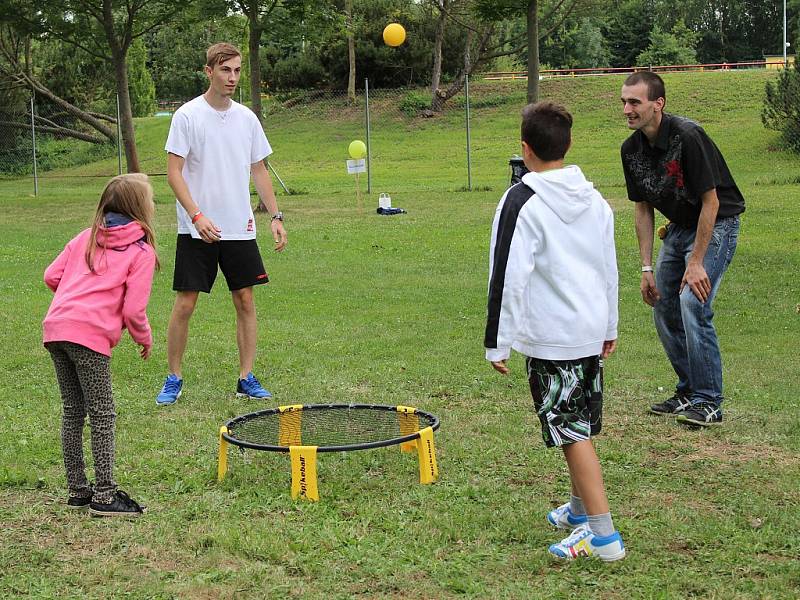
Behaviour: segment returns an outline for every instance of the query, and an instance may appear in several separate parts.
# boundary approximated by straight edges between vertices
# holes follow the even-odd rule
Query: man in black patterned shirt
[[[733,179],[722,154],[700,125],[686,118],[664,113],[665,90],[663,81],[657,74],[645,71],[632,74],[623,83],[621,98],[628,127],[635,132],[622,144],[621,155],[629,199],[635,202],[635,224],[642,264],[641,292],[644,302],[653,307],[656,328],[663,346],[678,378],[675,394],[666,401],[652,406],[651,413],[677,415],[678,420],[693,425],[704,426],[722,423],[722,363],[713,318],[712,304],[724,274],[735,253],[739,228],[739,216],[745,209],[744,199]],[[654,271],[652,264],[655,208],[670,220]]]

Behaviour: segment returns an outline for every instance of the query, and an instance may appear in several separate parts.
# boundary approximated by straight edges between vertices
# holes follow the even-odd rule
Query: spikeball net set
[[[404,452],[418,452],[420,484],[430,484],[438,478],[433,432],[439,427],[439,420],[436,416],[412,407],[358,404],[313,404],[309,405],[292,405],[263,410],[235,417],[220,428],[219,443],[218,480],[223,480],[227,470],[227,448],[229,444],[255,450],[289,453],[292,473],[291,496],[315,501],[319,499],[316,471],[316,453],[361,450],[396,445]]]

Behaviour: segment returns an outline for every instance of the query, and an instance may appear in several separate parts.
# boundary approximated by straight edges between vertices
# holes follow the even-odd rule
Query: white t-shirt
[[[202,95],[180,106],[173,116],[165,150],[184,158],[185,162],[182,173],[192,197],[204,215],[220,228],[222,240],[239,240],[256,239],[256,227],[250,201],[250,174],[251,164],[261,161],[273,152],[256,116],[249,108],[232,101],[228,111],[216,111]],[[199,235],[181,204],[176,199],[178,234],[188,234],[199,239]]]

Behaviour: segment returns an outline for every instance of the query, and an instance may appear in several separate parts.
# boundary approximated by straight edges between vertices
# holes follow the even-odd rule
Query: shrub
[[[766,83],[766,93],[764,106],[761,115],[763,125],[767,128],[780,131],[782,140],[786,147],[800,154],[800,70],[796,61],[794,65],[782,70],[777,80]]]
[[[431,98],[430,94],[426,94],[416,91],[409,91],[402,99],[399,104],[399,110],[408,116],[414,116],[423,110],[429,108],[431,103]]]
[[[279,90],[296,89],[311,89],[321,87],[328,83],[325,69],[317,59],[310,55],[294,55],[277,61],[272,70],[272,78],[266,82],[272,87]]]

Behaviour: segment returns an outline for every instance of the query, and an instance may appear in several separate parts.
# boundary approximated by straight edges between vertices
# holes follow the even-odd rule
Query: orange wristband
[[[200,210],[191,217],[191,223],[194,224],[195,224],[198,219],[203,216],[203,213]]]

